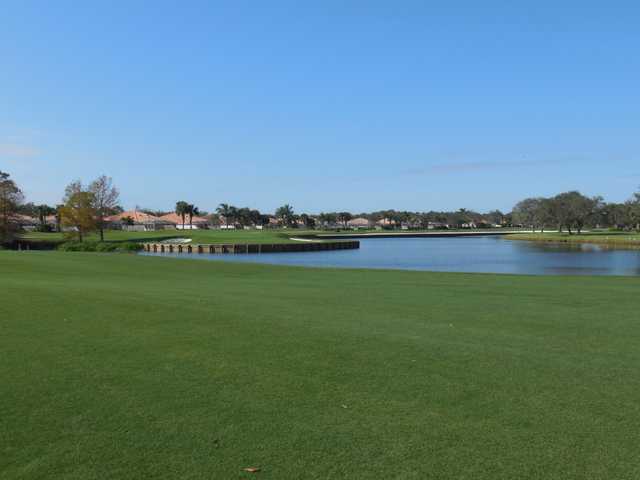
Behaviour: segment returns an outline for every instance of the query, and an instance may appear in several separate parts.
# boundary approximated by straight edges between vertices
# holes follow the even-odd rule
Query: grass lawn
[[[506,238],[514,240],[523,240],[549,242],[580,243],[590,243],[617,246],[633,246],[635,245],[640,246],[640,233],[616,232],[593,232],[569,235],[567,232],[560,233],[556,232],[554,233],[541,233],[515,234],[506,236]]]
[[[288,243],[295,242],[288,237],[304,232],[295,230],[221,230],[217,229],[211,230],[190,230],[183,231],[173,229],[160,231],[142,232],[132,232],[116,230],[105,230],[105,241],[115,242],[126,241],[151,241],[172,238],[191,238],[193,242],[205,244],[209,243]],[[60,233],[51,233],[31,232],[24,235],[20,238],[35,241],[64,241],[64,235]],[[87,237],[87,240],[99,241],[99,235],[95,233]]]
[[[216,243],[298,243],[290,237],[325,235],[334,236],[344,235],[349,236],[366,233],[378,233],[402,235],[413,234],[421,231],[361,230],[326,231],[318,230],[289,229],[241,230],[219,230],[221,229],[183,231],[172,229],[168,230],[145,232],[132,232],[117,230],[105,230],[105,241],[111,242],[134,241],[138,242],[160,240],[172,238],[191,238],[193,243],[211,244]],[[23,239],[35,242],[42,241],[63,243],[65,236],[61,233],[28,232],[22,235]],[[88,235],[87,240],[99,241],[98,233]],[[320,236],[317,241],[322,241]],[[434,233],[433,229],[428,232]],[[488,229],[483,231],[493,231]]]
[[[0,251],[0,330],[2,334],[0,461],[0,478],[129,479],[152,478],[203,479],[330,479],[640,479],[640,278],[604,277],[537,277],[390,271],[311,269],[105,254]],[[260,467],[260,473],[244,473],[243,467]]]

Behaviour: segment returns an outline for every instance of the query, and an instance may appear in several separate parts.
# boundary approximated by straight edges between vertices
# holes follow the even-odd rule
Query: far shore
[[[506,239],[515,240],[520,240],[551,243],[565,243],[605,245],[619,247],[640,247],[640,233],[622,232],[585,232],[579,233],[556,232],[533,233],[509,234],[505,236]]]
[[[466,231],[462,230],[450,231],[439,230],[433,231],[396,231],[366,232],[358,233],[358,231],[342,233],[320,233],[313,235],[318,238],[325,238],[329,239],[334,238],[382,238],[405,237],[453,237],[476,236],[491,236],[510,235],[533,234],[532,230],[505,230],[489,229],[487,230],[476,230]]]

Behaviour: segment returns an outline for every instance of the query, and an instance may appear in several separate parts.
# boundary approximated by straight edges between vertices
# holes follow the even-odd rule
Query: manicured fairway
[[[638,479],[640,471],[640,278],[538,277],[292,268],[105,254],[42,252],[0,252],[0,379],[0,478],[129,479],[152,478],[203,479],[261,478],[266,479],[444,479]],[[245,467],[261,467],[259,474],[242,472]]]

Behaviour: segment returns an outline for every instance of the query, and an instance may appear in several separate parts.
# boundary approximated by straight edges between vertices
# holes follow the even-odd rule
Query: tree
[[[251,224],[256,226],[261,225],[262,225],[262,219],[263,215],[261,214],[259,210],[253,209],[249,211],[249,220]],[[267,218],[267,224],[268,222],[268,216]]]
[[[534,232],[537,227],[542,225],[542,203],[544,199],[540,198],[527,198],[517,203],[513,210],[513,219],[515,223],[530,227]]]
[[[284,226],[290,226],[294,223],[295,214],[293,209],[288,203],[277,209],[275,213],[276,217],[281,221]]]
[[[119,197],[119,193],[117,189],[113,184],[112,178],[102,175],[92,182],[87,190],[93,194],[94,208],[96,215],[96,223],[100,236],[100,241],[104,241],[105,217],[112,214],[114,210],[118,207]]]
[[[61,213],[62,209],[64,206],[64,204],[57,204],[55,208],[55,218],[56,224],[55,231],[57,232],[61,232],[62,230],[62,217]]]
[[[596,211],[597,206],[600,202],[600,198],[592,199],[585,196],[576,191],[572,191],[564,194],[569,216],[567,227],[571,235],[571,225],[576,229],[578,234],[580,234],[582,229]]]
[[[233,213],[234,207],[233,207],[228,204],[222,203],[217,207],[216,211],[218,215],[224,218],[224,222],[226,227],[228,227],[228,222],[230,217]]]
[[[471,218],[469,210],[468,210],[464,208],[461,208],[456,212],[455,217],[455,224],[461,229],[463,225],[471,223]]]
[[[554,219],[560,231],[565,227],[570,235],[574,233],[572,229],[576,228],[578,234],[582,232],[583,227],[596,218],[598,211],[602,209],[603,202],[601,197],[587,197],[576,191],[572,191],[559,194],[552,198],[549,203],[549,207],[550,217]]]
[[[57,213],[56,208],[51,207],[45,204],[37,206],[37,216],[39,221],[39,225],[38,229],[42,232],[50,231],[50,227],[47,224],[46,220],[48,216],[53,215]]]
[[[192,204],[187,204],[186,209],[186,214],[188,215],[189,219],[190,231],[192,228],[193,217],[199,215],[199,208]],[[184,222],[183,224],[183,230],[184,228]]]
[[[87,233],[96,229],[97,224],[96,219],[95,200],[94,195],[91,191],[84,189],[81,182],[77,181],[67,186],[64,200],[64,204],[60,210],[61,220],[62,225],[74,228],[77,234],[79,241],[82,242]]]
[[[236,211],[235,215],[239,224],[244,227],[244,226],[248,226],[252,223],[251,216],[251,211],[249,208],[243,207],[244,208],[240,208],[236,209]]]
[[[175,212],[180,218],[181,216],[182,224],[182,228],[184,231],[185,224],[185,220],[191,206],[186,202],[184,201],[178,201],[176,204],[175,208]]]
[[[489,222],[493,225],[503,225],[504,223],[505,217],[504,213],[499,210],[494,210],[487,213],[486,217]]]
[[[634,192],[632,199],[625,203],[627,212],[627,222],[630,228],[634,228],[638,231],[640,231],[640,191],[635,193]]]
[[[344,228],[347,228],[347,225],[349,221],[353,218],[352,214],[349,212],[338,212],[337,217],[338,221],[342,222]]]
[[[334,213],[326,213],[322,212],[318,215],[318,219],[321,225],[321,227],[330,227],[336,223],[337,219],[337,215]]]
[[[306,228],[310,229],[314,229],[316,224],[316,222],[314,218],[309,215],[305,213],[304,213],[300,215],[300,219],[303,223],[305,227]]]
[[[0,243],[10,242],[19,227],[16,221],[15,216],[21,203],[23,202],[24,198],[22,191],[10,177],[8,173],[0,171]]]

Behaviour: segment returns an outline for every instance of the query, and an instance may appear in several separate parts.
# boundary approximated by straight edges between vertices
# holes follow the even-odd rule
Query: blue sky
[[[298,211],[347,210],[356,212],[389,208],[415,210],[471,208],[509,210],[520,198],[576,189],[614,201],[626,200],[640,185],[640,9],[638,2],[359,1],[285,2],[271,1],[189,2],[138,1],[40,2],[3,1],[0,34],[0,170],[10,172],[33,202],[58,203],[66,184],[77,177],[87,181],[103,173],[112,176],[120,189],[123,206],[171,209],[176,200],[186,199],[209,211],[222,202],[269,211],[286,202]]]

